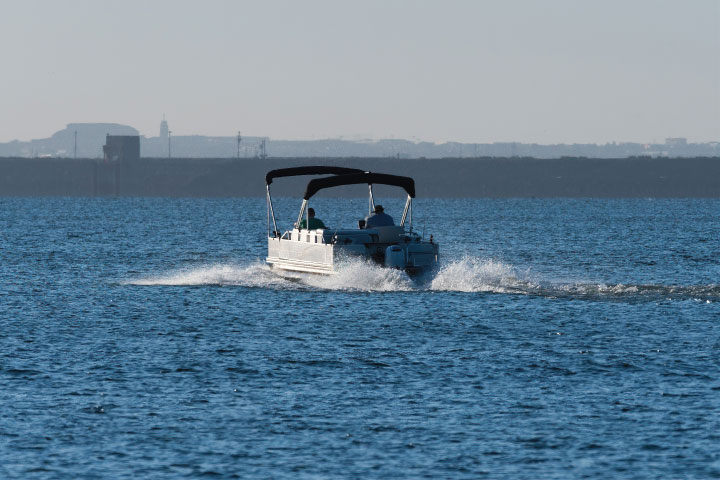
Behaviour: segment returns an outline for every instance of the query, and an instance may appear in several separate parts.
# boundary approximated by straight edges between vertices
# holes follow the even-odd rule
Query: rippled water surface
[[[359,262],[347,263],[337,276],[295,280],[277,277],[264,266],[266,215],[264,199],[0,199],[0,477],[5,478],[427,478],[708,478],[720,475],[720,200],[416,200],[415,227],[440,242],[443,263],[436,275],[419,280]],[[327,225],[351,227],[367,207],[366,199],[319,199],[312,205]],[[278,199],[277,211],[285,228],[300,206],[296,199]],[[399,215],[401,199],[382,199],[387,211]]]

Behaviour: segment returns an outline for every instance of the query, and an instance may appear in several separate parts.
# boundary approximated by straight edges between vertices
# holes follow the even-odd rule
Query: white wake
[[[277,273],[271,270],[267,265],[260,261],[248,265],[230,264],[213,264],[175,269],[159,275],[150,275],[139,278],[126,280],[120,283],[128,285],[151,286],[201,286],[205,285],[228,286],[280,289],[310,289],[364,291],[408,291],[413,289],[413,282],[404,272],[384,268],[362,260],[354,260],[342,263],[335,275],[313,275],[309,274]]]
[[[657,299],[697,299],[714,303],[720,300],[720,285],[679,286],[657,285],[609,284],[590,282],[561,283],[539,280],[527,270],[523,271],[501,261],[468,256],[457,260],[445,261],[437,271],[425,278],[410,278],[402,271],[384,268],[364,260],[352,260],[339,264],[335,275],[324,275],[278,273],[273,271],[263,262],[259,260],[249,264],[214,264],[181,268],[158,274],[153,274],[120,282],[126,285],[153,286],[234,286],[283,290],[316,290],[366,292],[410,292],[435,291],[532,295],[557,298],[564,297],[595,299],[621,299],[634,298]]]
[[[213,264],[177,269],[158,275],[151,275],[136,279],[127,280],[121,283],[130,285],[151,286],[197,286],[206,285],[229,286],[238,286],[264,288],[283,288],[292,286],[292,282],[277,276],[263,263],[259,261],[248,265],[228,264]]]
[[[401,291],[411,291],[415,288],[411,279],[402,271],[383,267],[363,260],[351,260],[339,264],[335,275],[321,276],[310,276],[303,279],[303,283],[316,288],[332,290],[380,291],[384,292]]]
[[[526,275],[520,275],[515,268],[502,262],[490,259],[482,259],[474,257],[464,257],[459,260],[450,262],[442,266],[430,283],[429,289],[437,291],[484,292],[507,293],[524,293],[533,286],[526,279]]]

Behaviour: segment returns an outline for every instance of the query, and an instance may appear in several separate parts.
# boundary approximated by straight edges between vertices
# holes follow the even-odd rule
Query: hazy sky
[[[46,137],[71,122],[115,122],[133,126],[146,136],[157,136],[163,112],[174,134],[265,135],[278,139],[303,139],[348,136],[470,142],[516,141],[546,143],[566,142],[651,141],[679,135],[694,141],[720,141],[720,0],[472,0],[182,1],[174,0],[70,1],[3,0],[0,21],[0,141]]]

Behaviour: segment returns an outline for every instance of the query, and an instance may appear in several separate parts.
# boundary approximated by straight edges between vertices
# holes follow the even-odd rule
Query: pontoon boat
[[[274,269],[283,271],[319,274],[335,274],[338,263],[346,258],[359,257],[367,259],[389,268],[404,270],[410,274],[421,273],[436,267],[439,257],[439,245],[431,240],[426,240],[412,230],[412,201],[415,196],[414,180],[408,177],[368,172],[353,168],[325,166],[307,166],[273,170],[267,173],[266,182],[268,221],[268,255],[266,261]],[[349,229],[328,228],[311,230],[301,227],[302,219],[306,218],[305,224],[309,226],[308,201],[319,191],[326,188],[367,183],[369,192],[369,214],[374,211],[373,184],[396,186],[404,189],[408,196],[399,225]],[[302,175],[331,175],[310,180],[306,188],[299,214],[292,230],[282,233],[278,230],[271,195],[270,186],[275,178]]]

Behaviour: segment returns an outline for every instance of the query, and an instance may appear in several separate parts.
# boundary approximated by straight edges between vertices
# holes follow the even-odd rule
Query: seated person
[[[390,226],[394,226],[393,218],[389,215],[384,213],[384,208],[380,205],[376,205],[373,215],[366,217],[365,222],[365,228],[370,229],[375,227]]]
[[[305,219],[302,220],[299,227],[301,230],[306,228],[309,230],[323,229],[327,228],[321,220],[315,217],[315,212],[313,208],[308,208],[308,219],[307,224]]]

